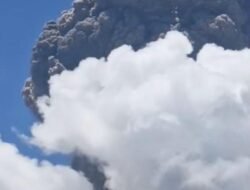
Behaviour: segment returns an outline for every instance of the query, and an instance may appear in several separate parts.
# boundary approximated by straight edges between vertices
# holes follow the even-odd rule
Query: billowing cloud
[[[68,153],[76,150],[99,159],[105,163],[104,170],[109,179],[107,186],[114,190],[136,190],[140,189],[149,190],[233,190],[238,189],[249,190],[250,164],[250,119],[249,115],[250,101],[250,50],[234,51],[224,49],[211,44],[205,46],[198,54],[196,61],[188,56],[192,51],[192,45],[185,36],[177,32],[169,32],[165,38],[149,44],[143,49],[135,51],[129,46],[123,46],[112,51],[106,59],[89,58],[81,62],[79,67],[72,71],[65,71],[60,75],[54,76],[50,81],[50,98],[46,97],[41,98],[38,103],[44,118],[44,123],[34,125],[32,129],[32,142],[47,151]]]
[[[82,175],[78,173],[66,166],[56,166],[46,161],[39,162],[38,160],[29,158],[24,156],[20,154],[15,146],[4,142],[0,140],[0,190],[15,190],[19,189],[26,190],[70,190],[68,189],[77,190],[90,190],[92,189],[91,185]]]

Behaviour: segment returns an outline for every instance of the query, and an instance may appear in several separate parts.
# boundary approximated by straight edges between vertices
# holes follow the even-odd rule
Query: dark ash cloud
[[[100,58],[109,54],[111,50],[124,44],[132,45],[136,49],[143,47],[146,43],[157,39],[163,34],[170,30],[175,29],[185,32],[193,42],[195,47],[195,53],[204,43],[215,43],[226,48],[235,49],[240,49],[249,46],[249,37],[250,33],[249,24],[249,14],[247,10],[250,2],[241,0],[225,0],[221,1],[215,0],[208,1],[204,0],[179,0],[175,1],[167,0],[136,0],[85,0],[81,1],[74,1],[72,9],[63,12],[56,22],[51,21],[46,24],[33,50],[31,70],[32,82],[34,87],[32,92],[35,97],[48,93],[47,81],[52,73],[47,72],[55,65],[50,61],[51,55],[56,62],[67,69],[73,70],[79,64],[80,60],[91,56]]]

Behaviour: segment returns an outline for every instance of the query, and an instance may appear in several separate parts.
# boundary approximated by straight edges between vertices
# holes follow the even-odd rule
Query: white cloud
[[[109,164],[104,170],[110,178],[108,186],[115,190],[162,190],[166,189],[177,190],[248,190],[250,183],[249,179],[250,175],[250,120],[249,116],[250,100],[250,50],[234,51],[225,50],[214,45],[206,45],[199,54],[196,61],[186,56],[192,52],[192,46],[186,37],[177,32],[171,32],[166,35],[165,39],[161,39],[136,52],[129,46],[124,46],[113,51],[107,60],[91,58],[84,60],[76,70],[63,72],[60,76],[53,77],[50,82],[50,89],[51,97],[41,99],[39,103],[41,111],[44,115],[45,120],[44,124],[37,124],[32,127],[33,142],[47,151],[68,153],[77,149],[87,154],[92,155]]]
[[[0,141],[0,190],[18,190],[16,189],[24,190],[70,190],[68,189],[76,190],[90,190],[93,188],[91,186],[83,176],[66,166],[56,166],[46,161],[40,162],[35,159],[31,159],[20,154],[15,146],[4,142]]]

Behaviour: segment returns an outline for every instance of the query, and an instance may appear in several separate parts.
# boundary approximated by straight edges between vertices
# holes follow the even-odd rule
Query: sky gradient
[[[27,133],[34,119],[28,108],[25,107],[21,95],[21,90],[25,80],[29,75],[30,63],[30,59],[32,48],[42,29],[44,23],[50,20],[56,19],[62,10],[67,9],[71,6],[72,0],[45,0],[41,1],[27,0],[25,2],[17,0],[9,1],[3,0],[5,1],[0,1],[0,7],[2,7],[0,14],[0,21],[1,25],[0,36],[0,40],[1,44],[0,49],[0,87],[1,91],[0,96],[0,121],[1,119],[0,131],[1,137],[4,141],[17,144],[20,151],[32,157],[41,156],[37,150],[31,149],[21,143],[11,129],[15,128],[22,133]]]

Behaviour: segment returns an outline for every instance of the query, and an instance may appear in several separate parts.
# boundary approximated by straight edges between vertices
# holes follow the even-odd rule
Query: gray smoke
[[[142,48],[147,43],[161,37],[168,31],[173,30],[177,30],[185,33],[192,42],[194,46],[194,52],[191,56],[195,56],[199,49],[206,43],[215,43],[225,48],[234,49],[240,49],[250,46],[250,14],[248,10],[250,6],[249,0],[136,0],[78,0],[73,3],[73,7],[69,10],[63,12],[57,20],[46,23],[32,51],[31,70],[31,76],[26,83],[23,91],[25,102],[41,120],[42,117],[37,110],[36,102],[37,98],[48,93],[48,81],[50,77],[61,72],[66,69],[69,70],[76,68],[81,60],[88,57],[105,57],[114,49],[124,44],[130,45],[135,49]],[[96,184],[94,189],[102,189],[106,179],[96,161],[83,156],[82,159],[76,157],[73,162],[73,167],[78,170],[82,170],[92,183]]]

